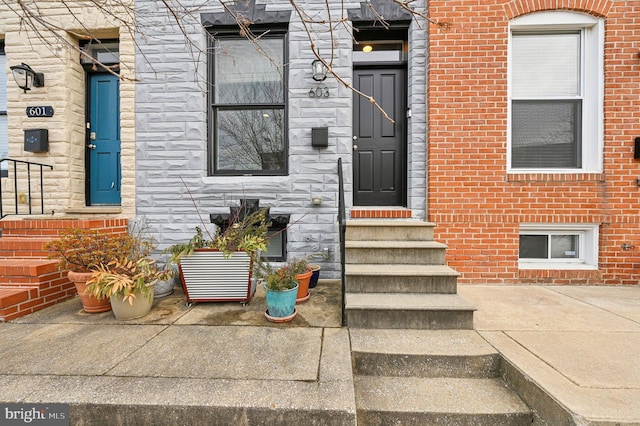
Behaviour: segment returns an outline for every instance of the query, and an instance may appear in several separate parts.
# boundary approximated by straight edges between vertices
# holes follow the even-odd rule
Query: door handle
[[[352,138],[355,142],[358,138],[358,137],[354,135]]]
[[[96,145],[95,144],[91,144],[91,143],[87,145],[88,148],[94,150],[96,149]]]
[[[358,149],[358,147],[355,143],[353,146],[353,151],[357,151]]]

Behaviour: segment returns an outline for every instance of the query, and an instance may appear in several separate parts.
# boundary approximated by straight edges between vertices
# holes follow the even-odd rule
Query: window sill
[[[519,270],[598,270],[597,266],[593,265],[586,264],[566,263],[546,263],[524,262],[519,262],[518,266]]]
[[[507,182],[601,182],[605,181],[605,174],[598,172],[589,172],[585,171],[573,172],[517,172],[511,171],[507,173]]]

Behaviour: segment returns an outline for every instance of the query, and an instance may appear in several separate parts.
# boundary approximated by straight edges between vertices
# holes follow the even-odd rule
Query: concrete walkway
[[[357,423],[348,328],[340,327],[340,283],[322,280],[307,303],[298,306],[298,316],[292,323],[272,325],[264,317],[264,302],[260,291],[246,308],[236,303],[186,305],[179,289],[171,296],[156,301],[153,312],[143,319],[124,322],[116,321],[111,313],[85,314],[77,298],[8,323],[0,323],[0,403],[70,403],[71,424],[161,424],[208,425],[267,424],[344,425]],[[484,286],[459,286],[459,294],[476,307],[475,330],[505,356],[507,378],[523,392],[522,398],[555,424],[640,424],[640,287],[580,287]]]
[[[475,319],[475,330],[498,350],[510,365],[514,366],[516,388],[528,394],[520,396],[537,410],[544,410],[542,418],[555,419],[551,424],[609,424],[613,425],[640,424],[640,287],[615,287],[459,286],[459,294],[478,308]],[[520,379],[531,383],[518,383]]]

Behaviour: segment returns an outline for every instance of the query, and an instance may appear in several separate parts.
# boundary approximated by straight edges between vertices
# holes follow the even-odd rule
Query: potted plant
[[[69,270],[68,277],[75,285],[85,311],[91,313],[104,312],[112,309],[108,299],[93,297],[85,292],[86,282],[92,276],[98,265],[106,264],[115,259],[123,252],[131,251],[131,240],[127,234],[109,234],[90,229],[69,229],[62,232],[59,238],[46,244],[45,248],[50,251],[49,258],[57,258],[61,269]]]
[[[259,273],[265,289],[265,296],[267,308],[265,312],[265,317],[272,322],[284,322],[291,321],[297,314],[295,307],[298,290],[298,284],[295,278],[295,273],[292,268],[288,265],[275,269],[270,265],[261,265]]]
[[[218,228],[215,234],[206,236],[202,228],[196,226],[196,232],[189,242],[171,246],[167,250],[171,255],[169,261],[178,264],[182,283],[188,302],[213,301],[235,301],[248,302],[255,292],[255,286],[252,280],[253,267],[260,255],[267,247],[267,235],[266,208],[248,212],[240,208],[230,219],[229,225],[224,229]]]
[[[309,284],[309,289],[314,288],[317,286],[320,274],[321,266],[321,265],[313,263],[309,263],[309,268],[311,269],[312,273]]]
[[[113,312],[117,319],[126,320],[138,318],[146,315],[150,312],[153,302],[154,294],[153,287],[157,280],[167,280],[171,272],[157,268],[154,260],[144,255],[140,256],[135,252],[122,255],[106,264],[100,264],[87,282],[87,292],[98,298],[109,298]]]
[[[312,270],[312,274],[309,285],[309,288],[314,288],[317,286],[320,274],[321,265],[316,263],[309,263],[308,267]],[[310,255],[307,259],[312,260],[317,258],[323,260],[328,260],[329,258],[328,251],[323,253],[314,253]]]
[[[296,301],[296,303],[304,303],[310,298],[309,287],[310,281],[312,274],[312,272],[306,259],[299,259],[293,258],[288,262],[288,266],[293,272],[295,279],[298,284],[298,291]]]
[[[162,298],[171,295],[174,291],[176,284],[176,280],[179,275],[178,267],[175,263],[171,262],[165,258],[156,261],[159,269],[167,271],[167,279],[159,279],[153,287],[154,289],[154,299]]]

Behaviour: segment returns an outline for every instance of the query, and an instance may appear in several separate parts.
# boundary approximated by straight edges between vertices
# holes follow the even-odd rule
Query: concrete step
[[[433,378],[438,377],[461,378],[497,378],[500,374],[501,357],[496,350],[474,331],[465,330],[386,330],[350,329],[352,360],[354,374],[368,376],[423,377]]]
[[[417,220],[347,220],[346,237],[347,240],[364,240],[405,241],[429,241],[433,239],[435,224],[430,222],[424,222]]]
[[[346,291],[352,293],[427,293],[455,294],[457,290],[457,282],[458,272],[445,265],[422,265],[400,264],[387,265],[369,264],[347,264],[345,268],[346,279],[345,284]]]
[[[443,265],[445,262],[445,252],[448,247],[444,244],[432,241],[373,241],[369,240],[363,241],[354,241],[346,240],[345,245],[346,252],[345,259],[347,264],[422,264]]]
[[[347,325],[351,328],[396,329],[473,329],[473,314],[476,308],[470,305],[456,294],[424,294],[408,293],[404,294],[392,293],[346,293],[345,298],[345,312]]]
[[[471,426],[530,425],[533,421],[532,413],[519,397],[509,390],[500,379],[423,378],[415,377],[390,377],[354,376],[358,424],[367,426],[396,424],[427,425],[467,425]]]

